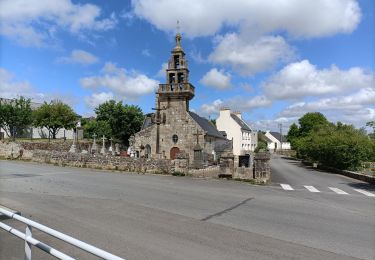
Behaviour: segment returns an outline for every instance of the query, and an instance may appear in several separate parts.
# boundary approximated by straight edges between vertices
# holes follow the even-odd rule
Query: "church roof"
[[[250,127],[241,119],[236,115],[235,114],[231,114],[231,116],[236,122],[236,123],[240,125],[241,129],[249,131],[252,131]]]
[[[206,134],[212,136],[225,139],[225,138],[210,121],[202,117],[201,117],[195,113],[189,111],[190,116],[191,116],[196,123],[205,131],[206,131]]]
[[[148,113],[150,114],[146,114],[143,124],[141,128],[141,130],[142,130],[149,127],[150,126],[154,124],[152,121],[152,119],[153,113]]]

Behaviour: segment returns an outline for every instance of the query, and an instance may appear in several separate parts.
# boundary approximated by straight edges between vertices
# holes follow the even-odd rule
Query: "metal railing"
[[[32,227],[33,227],[50,235],[61,240],[103,259],[118,260],[124,260],[124,259],[98,248],[53,229],[21,216],[16,213],[7,210],[0,207],[0,214],[5,216],[19,221],[27,225],[25,233],[11,227],[0,221],[0,228],[1,228],[25,241],[25,260],[31,260],[31,250],[32,246],[36,247],[59,259],[70,260],[75,259],[67,255],[32,237]]]

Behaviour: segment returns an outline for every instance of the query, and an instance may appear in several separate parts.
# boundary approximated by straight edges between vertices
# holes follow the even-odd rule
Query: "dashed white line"
[[[285,190],[294,190],[290,185],[286,184],[280,184],[281,187]]]
[[[338,188],[330,187],[328,187],[328,188],[338,194],[347,195],[348,195],[348,193]]]
[[[375,194],[372,193],[362,189],[353,189],[356,191],[370,197],[375,197]]]
[[[311,192],[321,192],[314,187],[314,186],[303,186]]]

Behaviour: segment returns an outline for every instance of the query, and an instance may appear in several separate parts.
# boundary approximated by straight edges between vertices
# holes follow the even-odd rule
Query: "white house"
[[[265,134],[265,135],[267,139],[267,143],[268,149],[272,152],[278,150],[290,150],[291,148],[291,146],[289,142],[287,142],[287,138],[285,136],[281,136],[279,132],[271,132],[268,130]]]
[[[243,120],[240,112],[233,112],[233,114],[229,108],[224,108],[220,110],[219,116],[216,120],[216,126],[219,131],[225,131],[228,139],[233,141],[233,155],[243,155],[255,150],[258,141],[258,137],[257,132],[252,130]]]

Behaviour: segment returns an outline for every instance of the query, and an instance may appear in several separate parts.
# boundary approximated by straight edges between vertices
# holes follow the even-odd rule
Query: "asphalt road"
[[[25,216],[128,259],[354,259],[375,259],[375,198],[359,192],[355,189],[375,194],[374,187],[345,177],[316,171],[303,167],[294,161],[272,158],[273,184],[269,186],[256,186],[241,182],[222,180],[211,180],[155,175],[142,175],[16,162],[0,161],[0,204],[20,211]],[[23,259],[24,242],[0,230],[0,259]],[[36,230],[34,236],[79,259],[96,259],[87,254]],[[51,259],[46,254],[34,248],[36,259]],[[10,219],[3,222],[23,230],[25,226]],[[340,189],[348,194],[338,194],[327,187]],[[288,184],[294,190],[285,190],[280,184]],[[312,186],[320,192],[312,192],[304,186]]]

